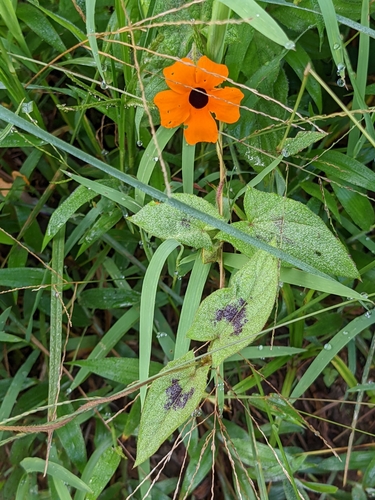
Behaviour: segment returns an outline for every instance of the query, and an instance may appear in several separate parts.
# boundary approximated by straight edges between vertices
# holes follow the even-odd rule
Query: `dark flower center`
[[[201,88],[197,87],[199,88],[193,89],[190,93],[189,98],[189,102],[194,108],[199,109],[200,109],[206,106],[208,102],[208,96],[205,90],[206,89]]]

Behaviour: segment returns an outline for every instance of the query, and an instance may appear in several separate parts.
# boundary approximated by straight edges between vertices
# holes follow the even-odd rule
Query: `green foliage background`
[[[7,499],[211,498],[242,499],[367,498],[375,494],[372,407],[375,395],[373,384],[374,330],[373,297],[375,293],[374,193],[375,189],[374,74],[375,3],[368,0],[271,0],[194,0],[28,1],[4,0],[0,1],[0,409],[0,498]],[[238,86],[245,94],[238,123],[220,128],[220,143],[186,146],[181,129],[161,129],[153,96],[166,88],[162,68],[187,55],[195,60],[202,54],[229,67],[228,85]],[[226,167],[222,194],[217,194]]]

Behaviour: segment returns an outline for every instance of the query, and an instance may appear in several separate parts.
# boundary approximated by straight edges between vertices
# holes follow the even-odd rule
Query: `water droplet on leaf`
[[[287,50],[291,50],[295,48],[295,43],[292,41],[287,41],[284,46]]]

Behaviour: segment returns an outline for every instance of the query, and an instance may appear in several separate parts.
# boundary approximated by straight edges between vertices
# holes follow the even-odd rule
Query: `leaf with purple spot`
[[[148,391],[142,413],[138,438],[137,456],[135,466],[139,465],[156,452],[162,443],[182,424],[187,420],[197,407],[204,396],[207,382],[207,376],[210,364],[195,363],[193,351],[189,351],[186,355],[169,363],[160,373],[171,371],[153,382]],[[177,370],[169,371],[174,368]],[[182,365],[181,369],[177,368]]]
[[[169,205],[169,204],[152,201],[141,209],[138,213],[127,219],[151,234],[162,239],[167,239],[171,238],[175,239],[184,245],[191,246],[195,248],[202,248],[209,252],[213,251],[215,246],[212,241],[209,232],[215,229],[201,220],[189,216],[182,211]],[[173,195],[174,198],[198,210],[221,220],[226,220],[219,215],[217,208],[207,201],[194,195],[183,193]]]
[[[252,237],[270,244],[274,243],[278,247],[290,255],[326,273],[354,278],[358,278],[359,274],[354,263],[340,239],[333,235],[321,218],[315,214],[303,203],[273,193],[263,192],[248,186],[244,200],[244,210],[246,214],[247,220],[233,223],[233,227]],[[229,242],[240,252],[251,257],[255,251],[254,247],[234,237],[223,232],[219,232],[216,236],[217,240]]]
[[[192,339],[202,341],[212,341],[209,349],[212,354],[213,367],[219,365],[222,361],[245,347],[254,340],[257,334],[261,331],[269,316],[275,303],[278,284],[278,266],[277,259],[265,252],[259,250],[234,276],[228,288],[224,288],[214,292],[201,303],[187,336]]]

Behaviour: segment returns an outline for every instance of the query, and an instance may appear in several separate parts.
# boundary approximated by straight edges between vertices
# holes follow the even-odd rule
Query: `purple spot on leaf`
[[[182,218],[181,221],[181,225],[185,228],[190,228],[191,224],[189,219],[186,218]]]
[[[215,317],[216,321],[220,321],[225,320],[230,323],[231,323],[234,329],[231,335],[235,335],[238,336],[242,331],[244,326],[248,321],[246,317],[246,311],[245,307],[243,307],[246,303],[244,299],[240,298],[236,304],[229,304],[223,308],[218,310]]]
[[[168,398],[166,403],[163,408],[166,410],[175,409],[173,410],[183,409],[186,405],[188,401],[194,393],[194,388],[191,388],[188,392],[184,393],[183,392],[182,388],[179,383],[179,379],[172,379],[172,384],[166,389],[166,393]]]

